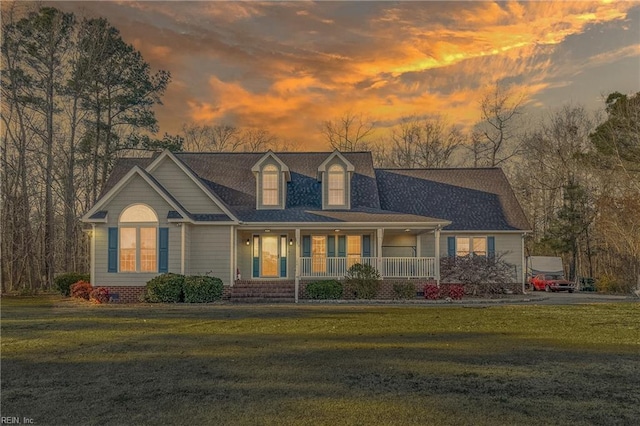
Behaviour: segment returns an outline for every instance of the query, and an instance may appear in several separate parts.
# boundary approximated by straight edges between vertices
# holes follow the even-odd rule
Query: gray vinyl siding
[[[158,275],[158,273],[142,273],[126,272],[111,273],[107,272],[108,250],[108,227],[117,227],[120,214],[128,206],[141,202],[141,200],[155,211],[159,221],[158,226],[169,228],[169,272],[180,273],[180,247],[181,231],[179,227],[168,223],[166,218],[168,211],[173,209],[141,176],[135,176],[119,193],[104,206],[104,210],[108,210],[107,224],[96,225],[95,282],[94,286],[144,286],[149,280]]]
[[[190,257],[189,274],[195,275],[211,273],[214,276],[221,279],[225,285],[230,285],[230,265],[231,259],[230,226],[223,226],[201,225],[193,228],[190,234]]]
[[[495,239],[495,247],[496,253],[504,255],[503,260],[514,266],[514,282],[520,282],[522,271],[522,241],[521,234],[517,233],[512,233],[491,234],[490,232],[484,233],[467,233],[461,232],[459,233],[441,233],[440,244],[440,256],[447,256],[448,249],[447,244],[447,237],[452,236],[493,236]],[[424,256],[433,256],[434,250],[427,250]]]
[[[382,246],[382,257],[416,257],[416,236],[409,234],[400,234],[396,235],[384,235]]]
[[[159,181],[163,187],[167,189],[182,205],[186,209],[192,213],[209,213],[213,214],[222,213],[220,208],[202,189],[197,186],[195,182],[180,169],[168,156],[161,163],[152,173],[155,179]]]
[[[261,235],[258,233],[255,234],[249,231],[240,231],[238,234],[237,261],[237,266],[240,271],[242,280],[257,279],[253,277],[253,235]],[[279,237],[286,236],[287,252],[287,279],[295,279],[295,266],[296,244],[289,245],[289,240],[294,238],[294,232],[279,231],[273,231],[272,235],[276,235]],[[248,238],[250,243],[247,247],[246,242]]]

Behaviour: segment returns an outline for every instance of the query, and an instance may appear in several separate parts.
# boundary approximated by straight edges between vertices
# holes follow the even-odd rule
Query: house
[[[353,263],[363,263],[375,266],[385,280],[403,279],[440,280],[438,258],[442,256],[487,255],[500,252],[513,267],[513,282],[523,282],[523,237],[530,227],[503,172],[497,168],[451,169],[375,169],[370,152],[173,153],[165,151],[150,158],[123,158],[118,161],[96,204],[81,219],[92,226],[91,255],[91,281],[94,286],[106,286],[123,301],[135,301],[149,280],[160,273],[201,274],[209,273],[222,279],[227,289],[241,282],[264,288],[285,282],[295,288],[295,300],[303,293],[301,289],[311,280],[341,278]]]

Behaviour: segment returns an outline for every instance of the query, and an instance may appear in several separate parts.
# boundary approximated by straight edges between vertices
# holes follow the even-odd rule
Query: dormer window
[[[318,167],[318,179],[322,184],[322,205],[323,209],[344,210],[351,208],[351,181],[355,168],[352,163],[348,161],[346,157],[336,150],[327,157]]]
[[[255,163],[251,169],[256,178],[256,190],[255,194],[257,210],[267,210],[284,209],[286,205],[287,184],[291,179],[291,175],[288,167],[273,151],[268,151],[262,158]]]
[[[346,204],[345,199],[345,168],[338,164],[333,164],[328,171],[328,206],[343,206]]]
[[[278,168],[274,165],[270,164],[265,166],[262,171],[262,204],[266,206],[279,206],[279,175]]]

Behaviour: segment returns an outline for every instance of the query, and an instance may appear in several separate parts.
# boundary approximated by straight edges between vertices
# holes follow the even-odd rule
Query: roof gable
[[[184,187],[178,182],[173,181],[170,176],[164,176],[168,173],[161,173],[160,171],[166,163],[170,161],[193,185],[191,194],[193,199],[185,201],[185,207],[195,212],[206,214],[214,214],[223,213],[232,218],[234,218],[233,214],[221,199],[204,184],[193,170],[192,170],[177,157],[168,150],[165,150],[146,167],[146,171],[155,176],[157,174],[165,186],[169,188],[173,194],[180,195],[181,199],[183,196],[183,192],[187,192]],[[214,211],[199,211],[207,208],[207,204],[202,202],[203,197],[209,200]]]
[[[149,174],[138,166],[134,165],[114,186],[110,188],[82,218],[83,222],[92,222],[97,221],[104,222],[102,215],[97,213],[113,199],[136,177],[140,177],[161,197],[176,211],[184,217],[189,217],[188,212],[171,195],[162,185]]]

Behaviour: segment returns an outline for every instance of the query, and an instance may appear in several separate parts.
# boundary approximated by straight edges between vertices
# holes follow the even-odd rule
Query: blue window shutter
[[[168,272],[168,267],[169,233],[169,229],[165,227],[166,228],[158,228],[158,272],[163,273]]]
[[[338,257],[346,257],[346,236],[342,235],[343,236],[338,236]]]
[[[108,272],[115,273],[118,269],[118,227],[109,227],[108,230]]]
[[[286,277],[287,275],[287,258],[285,257],[281,257],[280,262],[280,277]]]
[[[363,235],[362,238],[362,256],[365,257],[371,257],[371,239],[370,235]]]
[[[448,255],[450,257],[455,257],[456,255],[456,244],[455,237],[451,236],[450,235],[447,239]]]
[[[328,236],[327,239],[327,257],[331,258],[335,257],[335,236]]]
[[[302,237],[302,250],[303,252],[302,257],[311,257],[311,236],[307,235]]]
[[[494,258],[495,256],[495,237],[491,236],[487,238],[487,254],[489,258]]]

